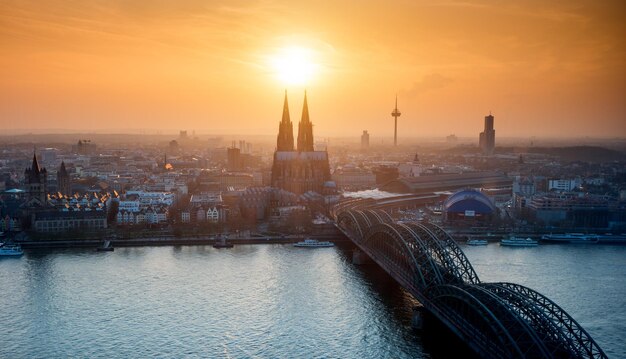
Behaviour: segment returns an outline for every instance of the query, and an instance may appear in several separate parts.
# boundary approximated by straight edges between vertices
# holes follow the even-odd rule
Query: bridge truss
[[[356,246],[387,272],[406,289],[430,312],[447,326],[482,357],[503,358],[606,358],[605,354],[593,339],[576,321],[554,302],[532,289],[514,283],[485,283],[480,281],[470,262],[449,234],[439,226],[431,223],[396,223],[389,214],[381,210],[356,209],[352,206],[346,206],[334,212],[338,228],[352,240]]]

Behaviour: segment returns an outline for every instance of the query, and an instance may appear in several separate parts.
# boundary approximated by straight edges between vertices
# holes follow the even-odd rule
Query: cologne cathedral
[[[311,191],[323,194],[325,182],[330,181],[330,171],[327,151],[314,151],[313,126],[309,118],[307,98],[305,93],[302,115],[298,128],[297,146],[294,148],[293,125],[290,119],[287,96],[285,91],[284,106],[277,139],[277,146],[274,156],[271,180],[272,187],[279,188],[293,193],[300,194]]]

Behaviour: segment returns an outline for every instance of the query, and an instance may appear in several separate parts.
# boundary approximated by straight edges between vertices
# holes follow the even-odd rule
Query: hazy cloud
[[[453,79],[444,76],[438,73],[435,73],[424,76],[420,81],[414,82],[411,88],[402,93],[410,97],[414,97],[422,93],[442,88],[448,85],[453,82]]]

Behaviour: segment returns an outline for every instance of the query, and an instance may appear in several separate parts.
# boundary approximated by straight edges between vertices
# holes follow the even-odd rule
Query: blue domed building
[[[496,208],[491,199],[481,192],[471,189],[464,189],[453,194],[444,201],[443,207],[445,219],[450,220],[454,220],[465,219],[470,220],[491,219],[496,212]]]

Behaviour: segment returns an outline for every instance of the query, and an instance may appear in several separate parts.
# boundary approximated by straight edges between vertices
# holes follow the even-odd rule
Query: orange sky
[[[314,123],[316,136],[358,136],[366,128],[374,137],[393,136],[391,112],[396,92],[402,113],[399,122],[401,136],[478,136],[485,115],[493,111],[497,136],[626,136],[626,1],[416,1],[300,1],[112,0],[90,1],[4,1],[0,2],[0,125],[6,130],[60,129],[115,132],[142,129],[146,131],[187,129],[201,133],[276,134],[285,90],[270,64],[272,56],[288,45],[311,49],[318,71],[307,85],[311,118]],[[299,121],[304,86],[288,86],[292,120]]]

